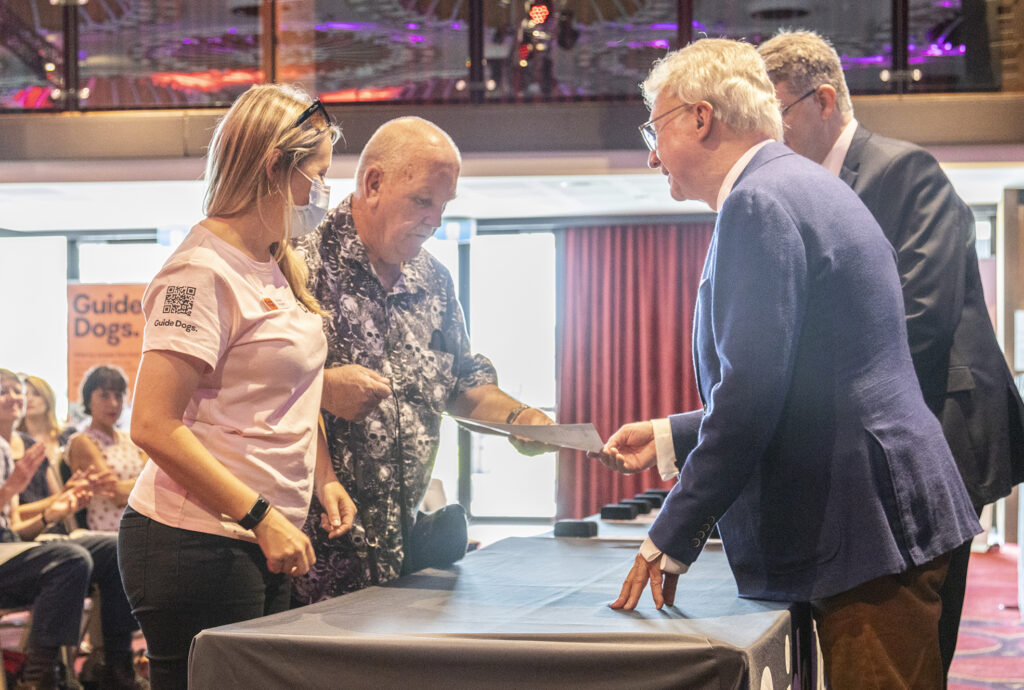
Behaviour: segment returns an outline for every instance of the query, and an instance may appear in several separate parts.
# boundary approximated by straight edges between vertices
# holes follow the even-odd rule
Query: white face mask
[[[305,205],[293,205],[292,210],[292,223],[291,237],[296,238],[305,235],[314,231],[326,215],[330,204],[330,186],[325,184],[318,179],[311,178],[296,167],[297,172],[311,182],[311,188],[309,194],[309,203]]]

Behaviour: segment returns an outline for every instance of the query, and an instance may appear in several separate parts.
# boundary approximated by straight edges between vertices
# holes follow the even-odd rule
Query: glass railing
[[[831,3],[820,0],[750,0],[741,3],[704,0],[275,0],[5,0],[0,3],[0,110],[70,110],[224,106],[250,85],[267,80],[298,83],[330,102],[460,103],[640,98],[638,87],[653,61],[691,36],[727,36],[757,43],[784,27],[812,29],[831,39],[841,54],[853,93],[992,90],[1000,87],[997,3],[980,0],[867,0]]]

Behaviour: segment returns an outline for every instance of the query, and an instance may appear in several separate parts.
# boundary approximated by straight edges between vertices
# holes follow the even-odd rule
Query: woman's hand
[[[116,489],[117,481],[115,475],[108,469],[100,469],[93,467],[75,471],[65,484],[65,490],[80,486],[86,486],[93,495],[99,495],[113,498]]]
[[[329,538],[337,538],[349,531],[353,526],[356,513],[356,506],[349,495],[340,482],[332,481],[319,488],[318,497],[325,510],[321,515],[321,528],[327,532]]]
[[[58,521],[72,515],[86,505],[91,499],[93,494],[88,486],[83,483],[66,489],[56,495],[51,503],[43,510],[44,521],[50,523]]]
[[[299,576],[305,574],[316,560],[312,545],[304,533],[293,525],[279,512],[271,506],[264,519],[252,529],[267,560],[267,565],[270,572]]]

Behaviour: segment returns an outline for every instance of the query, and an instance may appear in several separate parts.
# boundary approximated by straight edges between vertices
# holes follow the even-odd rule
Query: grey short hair
[[[762,60],[753,46],[743,42],[724,39],[705,38],[697,41],[656,61],[642,87],[644,98],[649,108],[660,93],[666,91],[689,105],[705,100],[713,106],[715,116],[740,133],[757,132],[781,141],[783,130],[778,101]]]
[[[812,31],[781,31],[776,36],[761,44],[758,50],[765,63],[769,76],[774,83],[784,82],[796,94],[801,95],[826,83],[836,90],[838,110],[845,115],[852,115],[853,108],[838,53],[827,39]]]

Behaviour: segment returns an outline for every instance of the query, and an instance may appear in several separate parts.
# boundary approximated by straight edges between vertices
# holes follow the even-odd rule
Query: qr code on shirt
[[[191,286],[168,286],[166,292],[163,313],[168,314],[183,314],[190,317],[193,306],[194,300],[196,293],[196,288]]]

